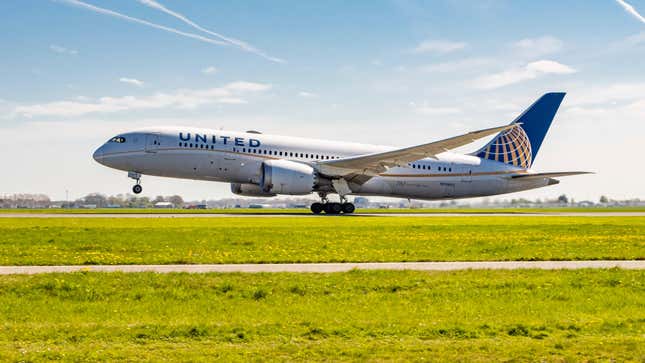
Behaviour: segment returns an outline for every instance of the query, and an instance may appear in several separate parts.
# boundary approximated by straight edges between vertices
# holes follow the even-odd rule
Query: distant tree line
[[[0,197],[0,208],[48,208],[52,206],[57,206],[65,208],[77,208],[87,206],[99,208],[119,207],[120,208],[148,208],[152,207],[159,202],[168,202],[172,203],[174,207],[180,208],[184,206],[184,201],[182,197],[178,195],[166,196],[158,196],[153,199],[126,194],[119,194],[115,196],[108,196],[98,193],[92,193],[72,201],[51,201],[49,197],[43,194],[17,194]]]
[[[279,198],[258,198],[238,197],[186,202],[180,195],[148,197],[141,197],[129,194],[120,194],[109,196],[99,193],[92,193],[72,201],[51,201],[47,195],[41,194],[17,194],[0,196],[0,208],[48,208],[52,207],[73,208],[151,208],[160,202],[170,202],[175,209],[193,205],[206,205],[210,208],[247,208],[251,205],[258,205],[282,208],[307,207],[314,199],[310,197],[292,198],[285,199]],[[513,207],[579,206],[634,206],[645,205],[645,201],[639,199],[617,200],[611,199],[604,195],[600,197],[596,203],[589,201],[575,201],[563,193],[558,198],[529,200],[525,198],[503,199],[491,201],[487,199],[476,205],[502,207],[506,206]],[[405,208],[444,207],[458,207],[457,201],[453,200],[432,204],[422,201],[410,201],[372,202],[364,197],[356,196],[355,203],[360,206],[378,208],[383,206]],[[473,206],[466,200],[462,206]]]
[[[0,208],[45,208],[50,206],[51,202],[50,198],[46,195],[42,194],[12,194],[14,195],[0,197]]]
[[[184,201],[182,197],[178,195],[166,196],[158,196],[151,200],[149,197],[139,197],[127,194],[119,194],[115,196],[108,196],[98,193],[92,193],[75,201],[74,206],[85,206],[90,205],[99,208],[117,207],[124,208],[149,208],[160,202],[167,202],[171,203],[176,207],[180,208],[184,206]]]

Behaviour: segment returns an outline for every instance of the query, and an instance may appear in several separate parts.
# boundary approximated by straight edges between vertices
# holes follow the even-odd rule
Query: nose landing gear
[[[142,187],[140,184],[141,174],[136,172],[128,172],[128,177],[132,179],[136,180],[136,184],[134,185],[132,189],[133,193],[138,194],[140,194],[142,191]]]
[[[142,186],[139,184],[135,184],[137,185],[134,185],[132,189],[133,193],[138,194],[140,194],[142,191]]]

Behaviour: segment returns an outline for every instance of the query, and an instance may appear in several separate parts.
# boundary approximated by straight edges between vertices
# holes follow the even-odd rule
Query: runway
[[[330,218],[379,217],[383,218],[392,217],[554,217],[645,217],[645,212],[555,212],[533,213],[441,213],[358,213],[347,215],[327,215],[323,214],[319,215],[315,215],[307,213],[198,213],[194,214],[182,213],[0,213],[0,218],[259,218],[282,218],[287,217],[310,218]]]
[[[144,272],[167,273],[179,272],[196,273],[275,273],[280,272],[303,273],[324,273],[345,272],[353,270],[399,270],[432,271],[485,270],[509,270],[532,269],[552,270],[599,269],[615,268],[628,269],[645,269],[645,260],[588,260],[584,261],[500,261],[462,262],[396,262],[374,263],[305,263],[283,264],[214,264],[192,265],[73,265],[63,266],[0,266],[0,275],[58,273],[85,272],[123,272],[127,273]]]

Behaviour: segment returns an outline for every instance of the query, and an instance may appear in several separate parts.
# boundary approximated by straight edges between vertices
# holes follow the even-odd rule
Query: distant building
[[[174,207],[173,203],[169,202],[158,202],[154,204],[154,208],[164,208],[169,209],[174,208]]]
[[[267,208],[271,208],[272,206],[268,204],[249,204],[249,208],[252,209],[258,209]]]
[[[354,202],[355,206],[361,208],[365,208],[369,206],[369,202],[368,198],[359,196],[354,198]]]

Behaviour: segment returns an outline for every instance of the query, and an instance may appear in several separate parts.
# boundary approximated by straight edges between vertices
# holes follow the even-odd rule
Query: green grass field
[[[56,359],[97,361],[106,360],[150,361],[170,360],[191,361],[353,360],[512,361],[643,361],[645,357],[645,271],[606,270],[552,271],[467,271],[448,273],[361,271],[331,274],[158,274],[82,273],[27,276],[3,276],[0,280],[0,361],[26,361]]]
[[[274,208],[252,209],[182,209],[120,208],[100,208],[96,209],[0,209],[0,213],[5,214],[9,213],[30,214],[288,214],[310,214],[310,210],[305,208],[295,209],[280,209]],[[417,209],[399,208],[385,209],[363,208],[357,209],[356,213],[382,214],[403,213],[415,214],[426,213],[448,214],[453,213],[482,214],[497,213],[523,214],[528,213],[555,213],[578,212],[592,213],[615,212],[645,212],[645,207],[596,207],[592,208],[570,207],[560,208],[421,208]]]
[[[0,218],[0,265],[101,264],[263,263],[310,262],[332,262],[514,260],[645,259],[645,217],[434,217],[430,218],[408,217],[299,218],[295,217],[263,218],[240,218],[45,218]]]

